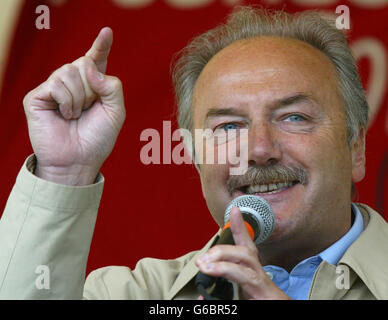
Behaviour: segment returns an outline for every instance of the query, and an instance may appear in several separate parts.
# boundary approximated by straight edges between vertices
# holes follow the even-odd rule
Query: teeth
[[[258,185],[254,185],[247,187],[246,192],[247,194],[262,193],[273,193],[281,191],[280,189],[287,188],[285,187],[290,187],[295,183],[289,182],[290,183],[285,182],[281,182],[281,183],[274,184]]]
[[[288,184],[284,182],[283,183],[279,183],[278,186],[278,188],[283,188],[288,186]],[[292,184],[293,183],[289,184],[292,185]]]

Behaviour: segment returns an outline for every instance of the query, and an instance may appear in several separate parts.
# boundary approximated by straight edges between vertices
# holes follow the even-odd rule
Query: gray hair
[[[320,14],[316,11],[308,11],[292,14],[282,11],[270,11],[265,9],[246,6],[236,8],[225,23],[196,37],[183,49],[179,52],[172,70],[172,74],[178,109],[178,123],[181,128],[193,131],[192,106],[193,90],[199,75],[211,58],[224,48],[236,41],[263,36],[272,36],[290,38],[303,41],[322,51],[332,62],[337,72],[339,92],[342,96],[347,126],[347,141],[350,146],[357,137],[361,127],[366,129],[368,120],[368,107],[363,87],[360,80],[356,63],[348,45],[347,39],[344,33],[336,28],[334,22],[327,17]]]

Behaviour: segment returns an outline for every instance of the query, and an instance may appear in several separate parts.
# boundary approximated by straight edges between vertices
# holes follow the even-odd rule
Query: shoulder
[[[84,299],[165,299],[170,289],[181,271],[194,256],[198,251],[193,251],[175,259],[166,259],[144,258],[138,261],[138,262],[133,270],[124,266],[110,266],[97,269],[90,273],[86,280],[84,288]]]
[[[379,213],[378,212],[367,205],[362,203],[355,203],[355,204],[362,214],[364,219],[365,231],[370,227],[374,229],[375,227],[380,228],[384,230],[388,230],[388,224],[384,217]],[[371,224],[371,226],[368,225]]]
[[[388,261],[386,257],[388,250],[388,224],[384,218],[376,211],[364,204],[356,203],[364,218],[364,230],[353,244],[349,248],[341,260],[354,270],[377,299],[388,299],[388,275],[386,271],[388,268]]]

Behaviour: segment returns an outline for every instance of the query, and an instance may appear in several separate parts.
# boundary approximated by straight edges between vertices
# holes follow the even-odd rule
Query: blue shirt
[[[352,204],[352,210],[355,216],[355,219],[353,224],[349,231],[341,238],[329,247],[317,255],[306,259],[297,264],[290,273],[280,267],[272,265],[267,265],[263,267],[273,282],[291,298],[297,300],[307,300],[309,291],[315,271],[323,260],[331,264],[336,265],[349,247],[360,235],[364,228],[363,218],[356,205]]]

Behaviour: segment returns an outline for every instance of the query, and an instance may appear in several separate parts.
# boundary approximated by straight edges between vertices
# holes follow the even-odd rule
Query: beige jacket
[[[38,178],[30,172],[34,165],[34,157],[30,156],[26,161],[17,178],[0,222],[0,299],[194,299],[199,296],[193,285],[193,279],[198,270],[193,262],[199,253],[208,249],[213,239],[200,251],[192,252],[174,260],[162,260],[147,258],[140,260],[133,271],[126,267],[111,266],[92,271],[84,283],[87,258],[104,182],[104,177],[100,174],[94,185],[80,187],[69,187],[48,182]],[[316,271],[309,294],[309,299],[388,299],[388,225],[381,216],[366,205],[357,204],[364,218],[365,230],[346,252],[338,264],[339,268],[326,262],[322,262]],[[343,272],[346,268],[349,272],[348,282],[341,281],[347,274]]]

